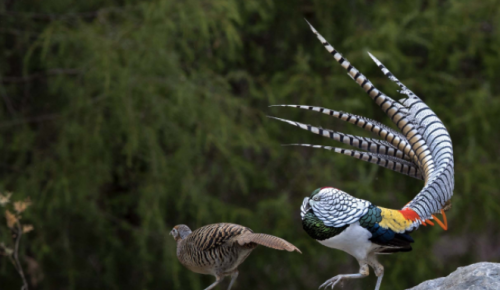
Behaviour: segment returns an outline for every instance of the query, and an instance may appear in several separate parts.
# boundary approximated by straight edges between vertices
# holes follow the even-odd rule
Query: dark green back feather
[[[379,223],[382,219],[381,213],[381,209],[373,205],[370,205],[368,211],[364,216],[360,218],[359,222],[361,226],[365,228],[369,228],[373,227],[376,223]]]

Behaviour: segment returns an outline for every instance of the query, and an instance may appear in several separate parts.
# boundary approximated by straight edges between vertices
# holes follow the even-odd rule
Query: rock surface
[[[455,271],[446,277],[426,281],[414,287],[406,290],[466,290],[464,289],[473,290],[496,290],[500,289],[500,263],[495,263],[484,262],[475,264],[464,267],[460,267]]]

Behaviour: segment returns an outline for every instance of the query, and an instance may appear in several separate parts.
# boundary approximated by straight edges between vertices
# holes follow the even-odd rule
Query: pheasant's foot
[[[231,275],[231,281],[227,290],[230,290],[233,285],[235,281],[238,276],[239,273],[236,269]]]
[[[325,289],[329,287],[332,289],[342,280],[345,279],[352,279],[363,278],[367,276],[367,275],[359,273],[360,274],[350,274],[338,275],[328,280],[319,287],[319,289],[323,288],[324,287]]]
[[[208,287],[203,290],[208,290],[212,289],[224,279],[224,276],[216,276],[216,281]]]
[[[329,279],[320,286],[319,289],[323,288],[324,287],[325,289],[331,286],[332,290],[336,284],[341,281],[343,275],[338,275],[334,277],[330,279]]]

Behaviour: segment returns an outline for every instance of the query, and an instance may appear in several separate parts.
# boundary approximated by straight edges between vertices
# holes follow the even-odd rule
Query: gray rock
[[[495,263],[483,262],[474,264],[464,267],[460,267],[455,271],[446,277],[426,281],[408,290],[466,290],[496,290],[500,289],[500,263]]]

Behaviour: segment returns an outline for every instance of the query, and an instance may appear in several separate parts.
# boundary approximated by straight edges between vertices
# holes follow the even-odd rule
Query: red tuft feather
[[[419,215],[413,210],[409,208],[407,208],[398,211],[403,215],[403,217],[408,220],[414,221],[418,219],[420,219]]]

